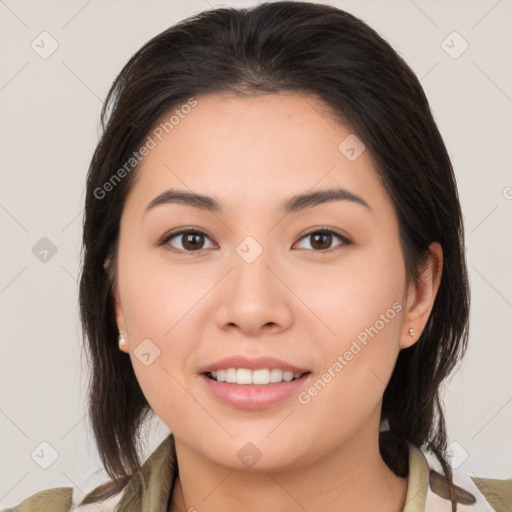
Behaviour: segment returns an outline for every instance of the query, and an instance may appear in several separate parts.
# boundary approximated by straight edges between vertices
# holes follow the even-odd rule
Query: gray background
[[[99,134],[99,112],[109,86],[130,56],[152,37],[183,17],[214,6],[246,7],[256,2],[236,1],[219,4],[209,1],[90,1],[47,2],[0,0],[0,122],[0,221],[2,240],[0,275],[1,346],[0,367],[0,445],[1,449],[0,508],[12,506],[38,490],[60,486],[74,486],[80,496],[106,479],[85,416],[85,388],[88,370],[82,360],[77,300],[77,284],[85,174]],[[454,465],[473,475],[506,478],[512,477],[510,432],[512,424],[512,351],[510,323],[512,316],[512,176],[510,160],[512,137],[512,4],[510,0],[451,1],[399,0],[384,2],[355,0],[326,2],[358,15],[387,39],[406,60],[420,78],[454,163],[465,220],[467,253],[473,300],[472,305],[470,346],[464,363],[446,387],[445,400]],[[158,419],[149,426],[149,439],[144,456],[149,454],[169,431]],[[48,56],[53,44],[59,47]]]

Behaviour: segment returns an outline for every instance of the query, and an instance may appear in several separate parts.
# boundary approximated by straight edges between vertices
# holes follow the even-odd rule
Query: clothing
[[[172,492],[178,473],[173,433],[170,433],[147,459],[140,469],[130,480],[124,491],[106,501],[79,505],[86,498],[79,498],[77,491],[70,487],[53,488],[36,493],[13,508],[1,510],[2,512],[168,512]],[[435,456],[409,444],[409,477],[404,512],[452,512],[451,503],[446,497],[443,472]],[[493,479],[472,477],[460,471],[453,470],[454,483],[459,487],[457,499],[457,512],[512,512],[512,480]]]

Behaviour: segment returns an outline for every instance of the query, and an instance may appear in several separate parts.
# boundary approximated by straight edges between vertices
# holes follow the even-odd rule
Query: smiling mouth
[[[256,370],[252,370],[244,368],[230,368],[228,369],[221,369],[214,371],[203,373],[206,377],[216,382],[220,382],[238,385],[262,385],[277,384],[283,382],[288,382],[299,379],[312,372],[296,373],[279,369],[268,369],[264,368]]]

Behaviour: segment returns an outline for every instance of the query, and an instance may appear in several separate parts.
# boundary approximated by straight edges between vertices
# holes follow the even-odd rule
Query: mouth
[[[214,370],[202,373],[210,380],[223,383],[246,386],[263,386],[298,380],[312,373],[308,371],[296,373],[276,368],[269,369],[267,368],[252,370],[245,368],[230,368],[224,369]]]
[[[262,410],[286,402],[310,384],[313,377],[311,371],[294,372],[277,368],[261,368],[253,370],[233,367],[224,369],[210,370],[199,373],[200,381],[207,393],[224,404],[238,409],[251,410]]]

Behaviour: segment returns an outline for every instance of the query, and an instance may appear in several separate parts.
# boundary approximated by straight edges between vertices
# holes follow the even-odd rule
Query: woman
[[[451,162],[417,77],[386,41],[360,20],[338,8],[304,2],[277,2],[246,9],[219,8],[188,18],[153,38],[131,58],[112,86],[102,113],[104,132],[94,154],[87,178],[80,299],[83,330],[92,362],[88,409],[102,462],[112,480],[79,500],[70,488],[50,489],[26,499],[23,510],[103,510],[169,512],[200,510],[296,510],[465,511],[506,510],[510,482],[454,474],[448,462],[447,437],[439,388],[461,359],[467,346],[469,299],[462,216]],[[172,432],[140,467],[137,443],[145,419],[154,412]]]

